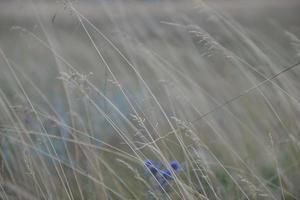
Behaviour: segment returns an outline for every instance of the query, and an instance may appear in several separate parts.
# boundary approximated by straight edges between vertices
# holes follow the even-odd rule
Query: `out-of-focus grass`
[[[212,5],[201,2],[155,2],[149,3],[118,2],[71,2],[47,4],[43,1],[2,3],[0,15],[0,71],[0,138],[1,142],[0,155],[1,164],[0,199],[229,199],[300,199],[299,182],[299,122],[299,66],[292,69],[256,88],[222,107],[215,109],[230,99],[241,94],[299,60],[300,41],[299,36],[298,3],[280,3],[273,7],[263,2],[250,6],[255,15],[238,3]],[[145,176],[145,159],[161,160],[164,169],[170,160],[178,160],[183,168],[172,175],[174,179],[162,191],[153,177]]]

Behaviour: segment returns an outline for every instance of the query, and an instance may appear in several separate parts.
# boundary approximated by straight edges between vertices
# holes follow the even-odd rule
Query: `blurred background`
[[[259,87],[249,90],[300,60],[300,0],[226,0],[188,1],[148,0],[82,0],[66,1],[44,0],[0,0],[0,191],[0,199],[204,199],[300,199],[300,191],[298,187],[300,175],[299,157],[300,147],[299,123],[300,115],[300,66],[295,67]],[[163,166],[167,167],[167,161],[179,160],[183,169],[165,191],[155,189],[156,182],[150,184],[145,176],[143,163],[145,159],[163,160]]]

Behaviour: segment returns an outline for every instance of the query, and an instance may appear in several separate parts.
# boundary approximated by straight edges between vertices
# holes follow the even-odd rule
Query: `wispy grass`
[[[233,13],[234,18],[216,5],[195,1],[187,1],[184,5],[178,2],[127,3],[120,1],[113,2],[101,1],[94,3],[68,1],[51,4],[41,1],[26,1],[14,5],[24,5],[31,13],[26,21],[16,18],[16,22],[1,21],[0,50],[0,143],[0,199],[147,199],[287,199],[299,199],[299,131],[299,33],[298,24],[291,28],[277,20],[249,20]],[[99,13],[95,13],[95,7],[99,7]]]

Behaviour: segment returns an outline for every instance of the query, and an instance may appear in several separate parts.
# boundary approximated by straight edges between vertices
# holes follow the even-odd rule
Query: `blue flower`
[[[173,179],[172,175],[170,170],[164,169],[166,170],[161,170],[160,173],[162,176],[164,180],[169,181]]]
[[[160,186],[162,189],[169,181],[173,180],[173,178],[170,170],[164,169],[165,170],[160,170],[160,175],[157,179]]]
[[[144,162],[145,166],[149,168],[149,166],[150,168],[153,164],[151,160],[145,160]]]
[[[155,176],[157,173],[160,167],[160,163],[159,161],[155,167],[153,163],[151,160],[145,160],[145,161],[144,163],[148,170],[148,172],[151,171],[149,172]]]
[[[182,168],[181,167],[178,161],[177,160],[173,160],[175,161],[172,161],[169,163],[172,168],[176,171],[178,171]]]
[[[160,189],[163,189],[169,182],[173,180],[172,171],[177,172],[181,169],[181,167],[180,163],[176,160],[170,162],[169,164],[171,169],[160,169],[161,162],[159,161],[158,161],[156,166],[154,166],[153,162],[150,160],[145,160],[145,162],[144,163],[147,169],[147,172],[151,171],[150,172],[154,177],[157,181],[159,185]]]

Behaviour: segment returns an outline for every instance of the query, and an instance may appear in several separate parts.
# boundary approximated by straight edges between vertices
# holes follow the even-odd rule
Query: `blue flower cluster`
[[[181,168],[181,166],[178,161],[174,160],[169,163],[170,167],[169,167],[171,170],[170,170],[168,169],[161,169],[161,163],[159,160],[155,166],[151,160],[145,160],[145,162],[144,162],[147,172],[148,175],[151,174],[154,176],[158,183],[161,188],[165,187],[172,179],[173,181],[172,172],[171,172],[172,169],[175,172],[179,171]]]

